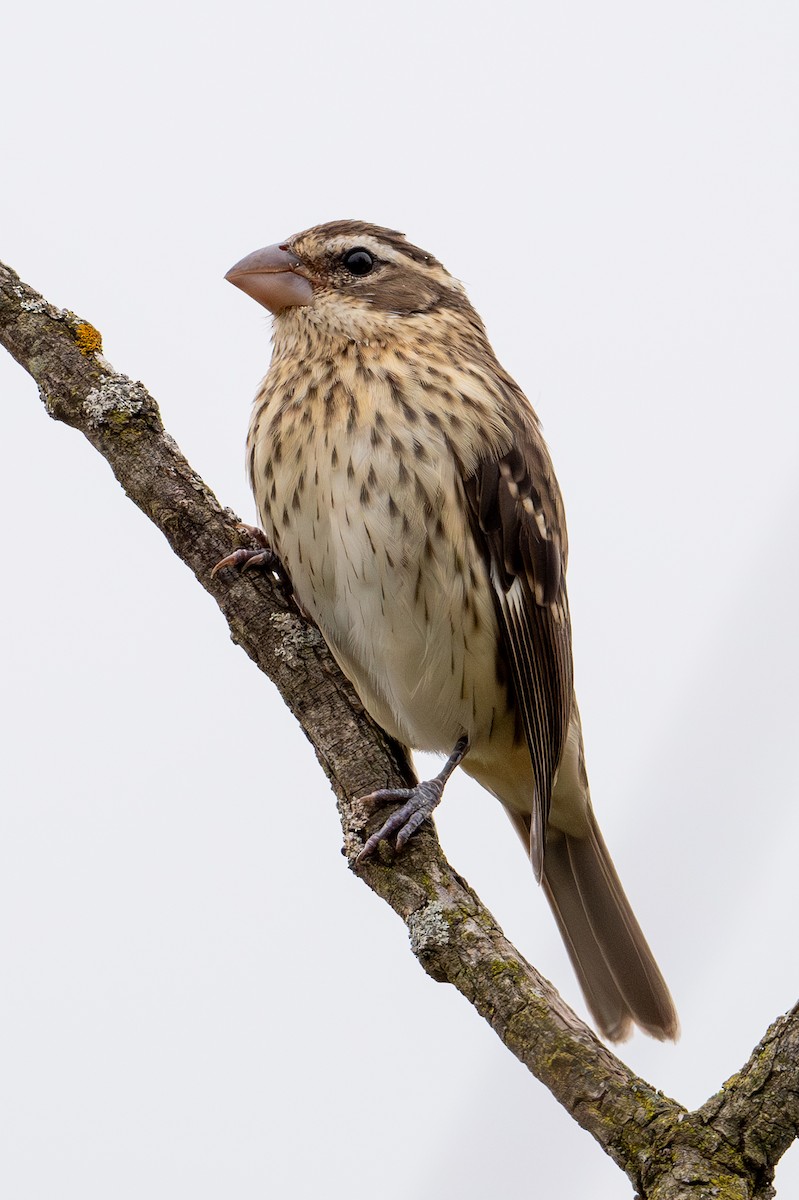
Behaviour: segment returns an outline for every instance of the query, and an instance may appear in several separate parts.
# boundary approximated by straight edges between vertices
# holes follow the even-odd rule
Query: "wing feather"
[[[552,788],[568,730],[573,694],[570,620],[565,585],[566,533],[561,499],[544,441],[532,419],[519,423],[513,443],[504,453],[483,456],[464,482],[475,539],[485,558],[493,593],[504,649],[510,669],[521,725],[529,749],[535,782],[531,828],[531,859],[539,880],[542,874],[546,831]]]

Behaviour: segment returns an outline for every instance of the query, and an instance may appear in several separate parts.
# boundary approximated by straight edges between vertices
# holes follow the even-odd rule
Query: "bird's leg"
[[[378,831],[370,836],[355,861],[359,863],[373,854],[381,840],[389,838],[396,833],[395,846],[397,851],[401,850],[421,824],[430,816],[441,799],[446,782],[467,753],[469,746],[468,737],[464,735],[458,742],[443,768],[432,780],[421,782],[412,788],[381,789],[360,798],[360,803],[375,804],[387,801],[405,801],[402,805],[388,818]]]

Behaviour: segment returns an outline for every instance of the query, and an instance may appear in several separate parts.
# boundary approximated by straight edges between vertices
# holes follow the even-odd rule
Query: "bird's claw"
[[[371,857],[381,841],[394,837],[395,850],[400,851],[426,819],[430,817],[441,799],[445,781],[438,778],[422,782],[412,788],[380,789],[359,798],[358,803],[371,807],[381,803],[404,801],[400,808],[396,809],[376,832],[369,837],[356,859],[356,863],[360,863]]]
[[[258,548],[238,548],[216,563],[211,572],[212,577],[225,568],[232,567],[244,570],[255,568],[260,568],[283,575],[283,569],[279,558],[271,548],[263,531],[254,526],[240,523],[236,526],[240,531],[246,534],[257,544]]]
[[[211,571],[211,577],[215,576],[219,571],[228,567],[234,567],[246,570],[256,567],[263,567],[269,570],[274,570],[278,561],[272,550],[266,549],[259,550],[244,548],[239,548],[232,552],[217,563]]]

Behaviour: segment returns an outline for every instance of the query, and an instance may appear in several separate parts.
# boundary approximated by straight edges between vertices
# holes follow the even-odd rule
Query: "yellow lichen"
[[[81,322],[75,327],[74,332],[75,340],[82,354],[86,356],[96,353],[102,353],[102,337],[99,331],[87,322]]]

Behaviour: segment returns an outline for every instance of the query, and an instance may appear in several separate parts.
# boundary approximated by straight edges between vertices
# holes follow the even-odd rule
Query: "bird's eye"
[[[346,252],[342,259],[343,264],[352,275],[359,276],[365,276],[373,269],[375,262],[373,255],[363,247],[357,247]]]

